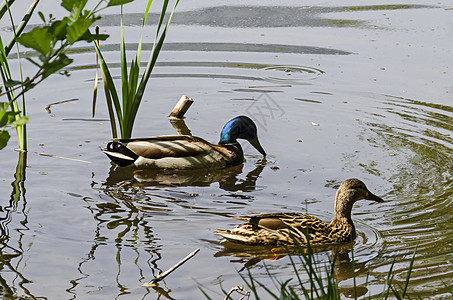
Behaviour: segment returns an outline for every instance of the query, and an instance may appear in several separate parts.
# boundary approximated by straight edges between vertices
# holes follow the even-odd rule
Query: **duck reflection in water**
[[[350,254],[353,246],[352,243],[334,245],[314,246],[309,249],[303,248],[298,249],[285,247],[275,247],[262,245],[260,246],[252,246],[225,241],[222,243],[223,249],[214,254],[214,257],[233,257],[230,261],[234,263],[239,263],[243,265],[239,272],[252,267],[263,261],[274,261],[282,259],[288,255],[295,256],[302,256],[300,261],[304,261],[304,255],[313,255],[312,260],[319,261],[318,256],[323,253],[328,254],[330,250],[330,256],[328,262],[324,262],[321,258],[320,261],[314,264],[326,266],[326,270],[333,270],[333,275],[338,285],[340,293],[347,297],[360,297],[366,294],[368,290],[365,286],[347,287],[340,287],[340,282],[345,281],[355,277],[359,274],[366,274],[368,269],[366,266],[369,261],[356,262],[351,260]],[[290,262],[280,267],[283,268],[293,268]],[[298,271],[304,272],[305,268],[301,265]]]
[[[314,216],[301,213],[287,212],[263,214],[246,217],[232,217],[246,222],[228,230],[216,230],[216,233],[224,237],[223,244],[227,250],[217,253],[218,256],[229,255],[242,258],[246,255],[249,259],[245,266],[253,264],[262,259],[277,259],[288,254],[293,254],[299,251],[306,251],[310,253],[312,248],[320,251],[334,247],[339,247],[332,260],[335,264],[333,276],[351,278],[345,274],[354,274],[354,269],[348,273],[341,270],[351,270],[352,265],[346,251],[341,251],[342,247],[351,247],[349,245],[356,236],[356,231],[351,216],[352,209],[355,202],[365,199],[379,203],[384,201],[369,191],[365,184],[360,179],[352,178],[344,181],[337,190],[334,208],[334,217],[330,223],[325,222]],[[247,253],[246,249],[252,251]],[[252,252],[254,257],[250,258]]]
[[[256,125],[250,118],[244,116],[240,116],[229,121],[224,127],[221,133],[220,145],[234,145],[235,149],[240,149],[240,160],[237,164],[227,168],[201,168],[197,169],[190,168],[186,170],[180,169],[175,169],[125,168],[116,166],[111,168],[105,186],[150,187],[187,186],[208,186],[218,181],[220,188],[229,191],[234,191],[241,190],[245,192],[255,190],[256,181],[267,163],[265,153],[258,141]],[[243,159],[242,148],[236,140],[238,138],[242,138],[247,140],[264,156],[256,163],[255,168],[246,175],[245,179],[239,179],[239,175],[243,172]],[[172,119],[170,121],[177,134],[174,138],[187,138],[191,137],[191,133],[183,119]]]
[[[142,170],[137,170],[114,167],[111,168],[108,176],[104,184],[106,186],[137,187],[135,188],[156,187],[181,186],[208,186],[214,183],[218,182],[221,189],[228,191],[234,191],[241,190],[245,192],[255,190],[256,186],[256,181],[266,165],[267,161],[264,158],[256,162],[255,168],[248,172],[243,179],[239,177],[243,172],[244,166],[240,165],[226,169],[209,170],[200,170],[172,172],[167,172],[144,169]]]

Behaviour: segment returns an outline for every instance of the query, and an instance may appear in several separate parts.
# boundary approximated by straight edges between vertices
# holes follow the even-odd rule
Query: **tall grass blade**
[[[239,274],[241,278],[246,284],[248,287],[253,293],[255,297],[255,299],[260,299],[258,295],[256,287],[254,283],[254,280],[251,274],[249,269],[247,269],[249,280],[250,278],[250,282],[249,283],[243,275],[239,273]]]
[[[97,52],[96,53],[96,64],[95,77],[93,93],[92,110],[92,116],[94,119],[96,106],[97,96],[98,87],[99,73],[99,56]],[[100,34],[99,33],[99,27],[97,26],[95,27],[96,35]],[[94,42],[97,44],[98,48],[99,46],[99,42],[98,40]]]
[[[0,19],[2,19],[4,15],[7,11],[9,6],[11,6],[14,2],[16,0],[10,0],[6,1],[3,1],[1,5],[0,3]]]
[[[317,275],[316,264],[314,260],[314,254],[313,249],[312,249],[308,232],[304,232],[307,242],[306,250],[307,249],[306,253],[308,254],[304,255],[303,254],[304,261],[305,259],[304,267],[307,271],[308,275],[310,279],[311,291],[311,295],[313,299],[314,295],[315,294],[316,294],[316,298],[320,298],[322,297],[320,293],[321,292],[322,294],[323,285],[322,278],[321,278]],[[298,246],[302,249],[299,243]],[[297,242],[297,240],[294,241]]]
[[[121,127],[123,123],[122,117],[121,106],[115,87],[113,80],[107,65],[104,59],[100,50],[98,40],[95,43],[95,49],[97,54],[99,58],[101,73],[103,79],[105,95],[108,108],[109,115],[112,132],[114,138],[118,137],[116,123],[115,112],[119,122],[121,133],[122,131]]]
[[[268,268],[266,263],[263,260],[263,265],[266,271],[268,277],[269,277],[276,288],[279,288],[279,283],[280,282],[276,281],[275,276],[274,276],[270,273],[269,268]]]
[[[291,256],[290,254],[289,256],[288,256],[293,269],[296,275],[297,280],[299,285],[302,286],[303,286],[303,284],[300,275],[299,277],[299,273],[297,269],[294,261]],[[302,253],[299,253],[299,255],[302,255]]]
[[[258,281],[257,280],[257,284],[263,288],[269,295],[275,299],[280,299],[280,297],[279,297],[275,294],[265,285]],[[282,283],[281,288],[283,288],[283,284]]]
[[[167,22],[164,28],[160,38],[156,45],[154,44],[148,63],[134,98],[129,120],[130,121],[127,125],[126,133],[131,134],[134,121],[145,90],[147,84],[152,71],[154,67],[164,42],[167,32],[170,23],[174,12],[180,0],[177,0],[174,6]],[[162,25],[164,16],[161,15],[166,13],[163,8],[161,14],[158,26],[157,35]],[[168,4],[168,0],[165,0],[163,6],[166,8]]]
[[[357,285],[355,271],[355,261],[353,248],[352,247],[351,255],[352,269],[353,281],[353,285],[354,299],[357,299]]]
[[[338,257],[339,251],[339,244],[335,250],[335,251],[333,259],[329,259],[330,264],[330,268],[329,269],[326,265],[327,286],[327,290],[326,297],[329,299],[337,299],[338,294],[338,290],[335,278],[335,264]]]
[[[391,290],[392,290],[393,294],[394,295],[396,299],[400,300],[404,299],[403,298],[396,289],[392,286],[390,286]]]
[[[143,29],[145,26],[146,21],[149,13],[150,8],[152,4],[153,0],[149,0],[146,7],[143,19],[142,25],[142,29],[141,33],[137,50],[136,58],[136,62],[139,66],[140,65],[141,57],[142,42],[143,36]]]
[[[410,278],[414,263],[416,255],[416,253],[418,246],[414,249],[414,252],[411,260],[409,265],[408,272],[406,278],[404,287],[402,293],[402,297],[403,299],[406,295],[407,290],[409,283]]]
[[[137,50],[135,61],[133,59],[131,66],[129,81],[129,86],[132,93],[130,95],[130,99],[135,99],[136,95],[137,88],[139,76],[141,57],[143,34],[145,25],[149,12],[153,0],[149,0],[146,7],[143,19],[142,28],[138,45]]]
[[[5,48],[5,52],[7,56],[11,50],[14,46],[16,42],[17,36],[18,38],[23,31],[28,23],[28,22],[32,15],[34,10],[37,6],[39,2],[39,0],[35,0],[30,6],[29,8],[23,17],[17,28],[14,29],[14,35],[13,36],[8,43]],[[7,5],[7,9],[9,10],[10,5]],[[13,27],[14,28],[14,24]]]
[[[11,24],[14,34],[11,40],[5,48],[2,40],[0,37],[0,46],[1,50],[0,59],[0,70],[2,79],[6,90],[7,97],[9,100],[11,110],[14,114],[15,121],[11,124],[15,127],[18,140],[19,148],[22,152],[27,150],[26,132],[26,127],[25,125],[28,120],[25,110],[25,96],[21,92],[22,106],[22,113],[17,102],[19,96],[15,96],[14,89],[12,88],[8,90],[6,83],[13,80],[12,79],[8,63],[7,56],[14,45],[17,46],[19,69],[21,80],[23,79],[21,64],[19,53],[20,53],[18,44],[16,42],[18,35],[23,30],[31,15],[38,1],[35,1],[35,5],[32,5],[27,12],[28,16],[25,16],[17,29],[14,27],[14,23],[9,3],[4,1],[4,3],[9,14]]]
[[[392,286],[392,282],[394,274],[393,273],[393,269],[395,262],[395,258],[392,263],[389,271],[387,277],[386,281],[387,285],[387,290],[383,292],[385,292],[385,297],[384,295],[383,299],[388,299],[390,292],[390,290]]]
[[[208,300],[212,300],[212,299],[203,289],[199,287],[199,289],[202,293]]]
[[[453,291],[451,287],[449,287],[442,279],[442,282],[447,291],[453,296]]]
[[[0,35],[0,70],[3,82],[4,83],[11,79],[11,73],[10,71],[6,53],[4,48],[2,40]],[[13,100],[11,97],[12,93],[8,92],[7,95],[7,96],[11,102]]]
[[[128,78],[127,64],[125,44],[124,36],[123,19],[123,7],[121,4],[120,32],[120,38],[121,72],[122,94],[122,102],[123,122],[128,123],[129,121],[129,114],[131,107],[129,99],[130,99],[130,89],[128,83],[129,83]],[[121,129],[121,133],[124,138],[126,132],[123,132],[125,128],[122,125]]]
[[[95,42],[96,52],[99,58],[100,66],[104,84],[104,89],[109,110],[109,115],[112,129],[112,133],[116,138],[116,131],[115,120],[118,121],[122,138],[130,138],[132,134],[133,125],[150,76],[163,45],[171,19],[180,0],[177,0],[166,23],[164,21],[169,0],[164,0],[161,13],[158,24],[152,50],[145,70],[140,81],[139,79],[143,32],[143,28],[141,34],[135,59],[131,63],[129,73],[127,67],[127,62],[126,47],[123,23],[123,11],[121,6],[121,39],[120,43],[121,65],[121,90],[122,102],[118,97],[114,84],[106,63],[102,56],[98,42]],[[148,0],[143,23],[144,28],[146,21],[153,0]],[[95,105],[95,95],[93,98],[93,105]]]

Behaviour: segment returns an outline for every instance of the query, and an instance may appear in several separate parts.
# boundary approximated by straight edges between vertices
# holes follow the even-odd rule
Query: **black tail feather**
[[[109,142],[106,148],[102,149],[105,154],[115,163],[119,166],[124,167],[132,164],[139,156],[132,151],[121,143],[119,142]],[[117,153],[124,155],[124,156],[128,158],[123,158],[119,156],[115,155]]]

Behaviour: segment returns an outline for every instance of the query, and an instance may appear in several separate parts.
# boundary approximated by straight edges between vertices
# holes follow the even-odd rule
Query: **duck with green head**
[[[217,230],[216,233],[219,234],[227,240],[232,242],[253,245],[294,245],[294,240],[302,246],[312,245],[335,244],[341,242],[348,242],[355,238],[356,234],[355,227],[351,217],[353,204],[357,201],[364,199],[379,202],[384,202],[381,198],[370,192],[362,181],[352,178],[343,182],[337,191],[335,201],[334,216],[331,222],[327,223],[314,216],[306,214],[290,212],[275,213],[255,215],[248,217],[233,217],[246,222],[246,224],[239,225],[229,230]]]
[[[236,139],[244,139],[250,142],[264,157],[266,154],[259,142],[257,135],[257,128],[255,124],[249,117],[243,116],[239,116],[226,123],[221,132],[219,144],[212,144],[201,138],[187,135],[170,135],[144,138],[122,139],[114,139],[108,143],[107,147],[101,149],[113,162],[122,167],[131,166],[139,168],[154,169],[189,170],[194,169],[221,168],[226,168],[242,164],[244,160],[243,149]]]

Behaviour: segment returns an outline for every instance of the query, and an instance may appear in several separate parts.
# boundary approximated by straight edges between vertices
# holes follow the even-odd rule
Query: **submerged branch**
[[[224,299],[224,300],[228,300],[229,299],[231,294],[235,291],[241,295],[243,296],[238,300],[249,299],[250,295],[250,292],[249,292],[244,288],[240,286],[233,286],[230,290],[226,295]]]
[[[145,287],[149,286],[153,286],[158,282],[162,280],[174,271],[188,260],[198,253],[200,250],[199,248],[197,249],[188,255],[172,267],[163,273],[160,274],[154,279],[149,282],[143,284],[142,286],[146,286]]]

